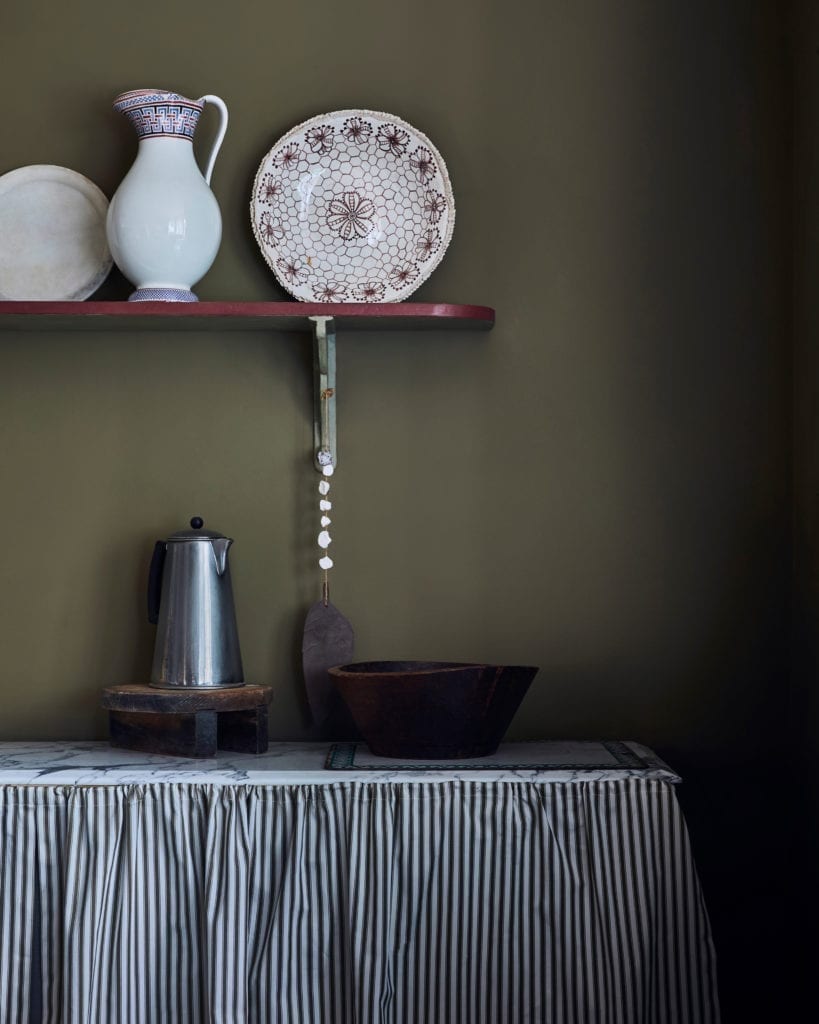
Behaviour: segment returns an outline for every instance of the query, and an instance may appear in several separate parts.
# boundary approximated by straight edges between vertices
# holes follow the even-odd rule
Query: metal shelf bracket
[[[334,316],[312,316],[308,318],[313,323],[314,385],[314,431],[315,467],[320,473],[326,465],[337,466],[336,397],[336,334]]]

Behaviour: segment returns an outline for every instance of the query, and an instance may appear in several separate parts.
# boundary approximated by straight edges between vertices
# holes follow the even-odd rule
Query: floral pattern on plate
[[[310,302],[394,302],[403,300],[419,287],[439,264],[451,240],[455,217],[454,199],[446,167],[439,152],[425,135],[394,115],[364,110],[345,110],[319,115],[285,133],[266,155],[258,169],[251,197],[251,223],[261,252],[281,285],[297,299]]]

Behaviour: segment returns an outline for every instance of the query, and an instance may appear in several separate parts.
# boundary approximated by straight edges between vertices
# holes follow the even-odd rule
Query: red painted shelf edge
[[[440,303],[341,303],[334,304],[287,302],[224,302],[173,303],[157,302],[131,303],[124,301],[43,302],[27,301],[1,301],[0,316],[65,316],[81,318],[100,316],[120,317],[124,319],[157,317],[176,318],[260,318],[329,316],[341,319],[354,317],[360,319],[390,318],[407,320],[437,318],[444,320],[470,320],[492,325],[495,319],[495,310],[486,306]]]

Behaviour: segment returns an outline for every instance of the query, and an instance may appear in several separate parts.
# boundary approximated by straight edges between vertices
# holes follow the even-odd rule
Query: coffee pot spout
[[[229,538],[223,537],[221,538],[211,538],[210,542],[213,552],[218,576],[223,576],[227,567],[227,556],[229,547],[234,542]]]

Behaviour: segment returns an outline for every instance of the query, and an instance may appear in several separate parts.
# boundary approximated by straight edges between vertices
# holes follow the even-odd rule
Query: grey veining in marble
[[[102,741],[0,742],[0,785],[117,785],[166,783],[222,785],[292,785],[342,783],[393,783],[468,780],[547,782],[593,781],[634,777],[678,782],[680,778],[648,749],[636,743],[627,744],[650,764],[644,769],[549,770],[454,766],[433,770],[392,770],[388,767],[356,770],[326,770],[324,766],[330,743],[272,743],[266,753],[260,755],[221,753],[214,759],[189,759],[117,749]],[[543,761],[555,760],[555,744],[543,743]]]

